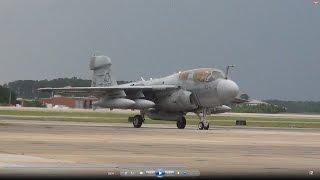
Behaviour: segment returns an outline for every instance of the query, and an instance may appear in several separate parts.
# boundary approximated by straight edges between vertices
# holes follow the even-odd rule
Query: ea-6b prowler
[[[207,115],[213,113],[223,113],[232,109],[225,105],[235,100],[239,92],[239,88],[237,84],[228,78],[229,65],[227,68],[226,74],[220,70],[213,68],[203,68],[184,71],[167,76],[162,78],[146,80],[142,79],[141,81],[118,85],[111,71],[111,60],[106,56],[98,56],[94,55],[90,61],[90,68],[93,72],[92,84],[91,87],[76,87],[54,88],[40,88],[39,91],[50,92],[60,94],[76,94],[83,93],[89,96],[94,96],[100,99],[92,105],[96,107],[115,109],[133,109],[140,110],[140,114],[133,117],[128,117],[132,119],[134,128],[140,128],[145,120],[145,115],[151,119],[164,120],[175,120],[179,129],[184,129],[186,125],[186,120],[185,115],[189,112],[194,112],[199,118],[199,130],[209,130],[209,123],[206,119]]]

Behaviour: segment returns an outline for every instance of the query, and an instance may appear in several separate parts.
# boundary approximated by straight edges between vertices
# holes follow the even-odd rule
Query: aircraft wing
[[[118,86],[97,87],[73,87],[53,88],[39,88],[38,91],[43,92],[53,92],[59,94],[81,94],[97,96],[97,97],[101,96],[110,95],[115,95],[120,91],[143,91],[141,92],[150,91],[163,91],[176,89],[179,87],[172,85],[160,85],[144,86],[138,85],[140,86],[121,85],[116,85]]]

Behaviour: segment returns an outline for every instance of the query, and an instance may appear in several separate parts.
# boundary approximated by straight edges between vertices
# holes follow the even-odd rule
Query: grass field
[[[47,121],[51,120],[60,121],[67,121],[90,122],[117,123],[123,123],[128,122],[128,116],[133,116],[135,112],[129,113],[98,112],[91,111],[81,112],[71,112],[47,111],[43,111],[15,110],[0,110],[0,117],[8,119],[12,118],[16,119],[29,120],[42,120]],[[218,116],[212,116],[208,116],[208,120],[210,121],[212,125],[221,126],[235,126],[235,121],[239,119],[247,121],[247,126],[256,127],[285,127],[308,128],[320,128],[320,119],[287,118],[269,117],[242,117]],[[169,121],[153,120],[146,118],[145,124],[175,124],[175,121]],[[186,117],[188,125],[198,125],[198,119],[196,115],[187,115]]]

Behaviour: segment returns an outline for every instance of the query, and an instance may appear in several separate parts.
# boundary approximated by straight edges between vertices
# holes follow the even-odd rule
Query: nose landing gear
[[[199,122],[200,121],[198,125],[199,130],[208,130],[209,128],[209,123],[206,119],[207,113],[207,109],[205,108],[203,108],[201,112],[201,116],[200,113],[196,113],[199,118]]]
[[[199,122],[198,126],[199,130],[208,130],[209,128],[209,123],[205,124],[204,122]]]

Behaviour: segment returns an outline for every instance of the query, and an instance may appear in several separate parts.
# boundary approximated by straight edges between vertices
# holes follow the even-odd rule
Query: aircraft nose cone
[[[237,96],[239,92],[239,88],[237,84],[234,82],[230,80],[227,80],[223,79],[218,83],[217,90],[219,99],[224,102],[229,101],[233,99]]]

